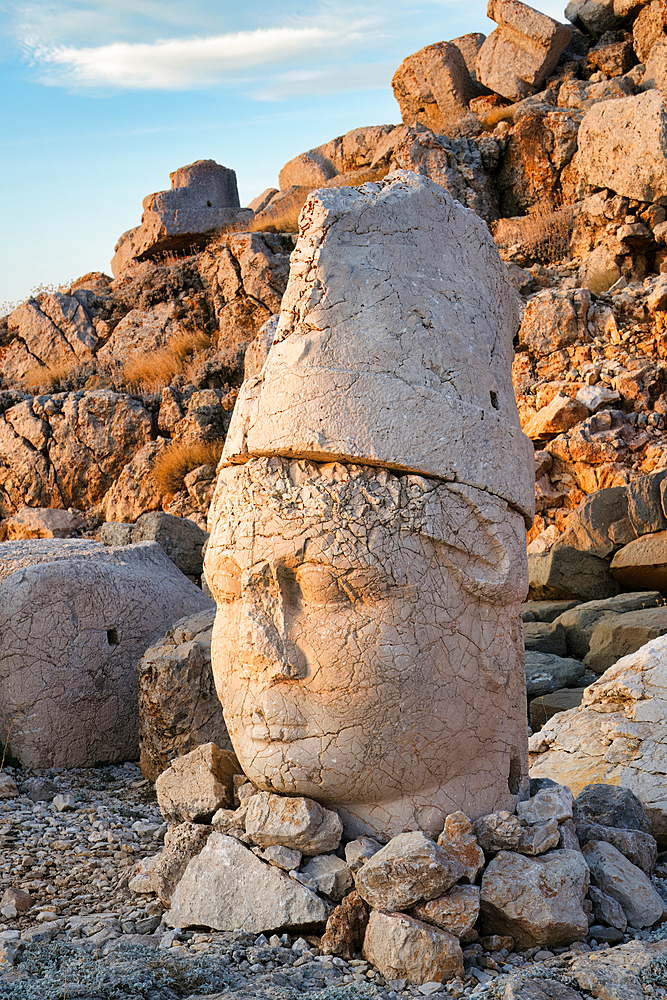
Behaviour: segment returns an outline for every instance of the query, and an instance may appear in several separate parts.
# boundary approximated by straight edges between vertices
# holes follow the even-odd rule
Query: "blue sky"
[[[471,31],[492,31],[484,0],[417,0],[411,3],[376,0],[245,0],[42,0],[24,3],[0,0],[0,143],[2,239],[0,253],[0,303],[21,301],[38,284],[61,284],[91,270],[107,271],[118,235],[140,222],[142,197],[169,186],[169,172],[196,159],[209,158],[236,169],[242,205],[276,182],[281,165],[297,154],[358,126],[401,121],[389,81],[403,58],[423,46]],[[542,0],[538,8],[563,21],[563,4]]]

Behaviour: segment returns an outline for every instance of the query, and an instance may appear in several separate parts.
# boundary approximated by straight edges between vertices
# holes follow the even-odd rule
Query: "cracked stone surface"
[[[108,548],[92,541],[36,539],[0,544],[0,729],[7,733],[13,720],[9,751],[25,765],[44,767],[92,766],[97,760],[119,761],[136,758],[138,751],[137,660],[150,641],[185,611],[195,612],[209,606],[209,599],[179,572],[157,543],[145,542],[136,545]]]
[[[534,501],[534,464],[532,448],[520,429],[511,381],[512,340],[518,325],[514,293],[487,227],[432,180],[403,169],[359,188],[323,189],[312,194],[302,210],[302,231],[291,259],[291,270],[273,346],[260,376],[244,381],[222,455],[229,462],[245,462],[249,456],[278,455],[315,460],[359,461],[457,480],[498,495],[531,518]]]
[[[276,459],[257,459],[221,471],[213,501],[205,573],[218,607],[212,640],[213,673],[232,742],[246,775],[264,790],[311,797],[340,811],[349,837],[368,832],[386,839],[404,830],[421,829],[436,837],[447,815],[461,808],[471,819],[497,808],[512,808],[525,787],[526,762],[525,686],[519,604],[525,593],[523,516],[482,490],[412,476],[396,477],[384,470],[337,464],[320,465]]]

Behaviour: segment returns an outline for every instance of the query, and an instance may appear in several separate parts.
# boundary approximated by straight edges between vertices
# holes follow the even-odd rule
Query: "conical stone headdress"
[[[534,466],[532,442],[521,432],[511,379],[513,340],[518,324],[515,297],[496,247],[484,222],[457,202],[442,187],[411,171],[399,170],[379,182],[356,188],[323,189],[313,192],[301,213],[301,233],[291,260],[290,276],[273,345],[260,375],[243,382],[223,452],[224,464],[273,455],[321,461],[338,460],[411,472],[475,486],[502,498],[531,521],[534,507]]]

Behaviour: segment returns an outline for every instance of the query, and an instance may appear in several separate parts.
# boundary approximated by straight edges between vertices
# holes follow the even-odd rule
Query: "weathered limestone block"
[[[551,719],[540,732],[529,739],[532,777],[547,777],[569,786],[576,796],[588,784],[604,783],[631,790],[641,802],[652,824],[652,832],[661,846],[667,839],[667,807],[662,760],[665,754],[662,727],[664,716],[665,665],[667,661],[667,637],[662,636],[653,640],[636,652],[622,658],[585,691],[582,705]]]
[[[234,754],[217,746],[213,742],[199,746],[189,753],[174,759],[168,768],[158,777],[155,786],[160,811],[167,821],[172,823],[193,822],[209,822],[217,809],[229,807],[233,800],[233,777],[241,771]]]
[[[573,25],[578,22],[594,35],[600,35],[617,27],[630,12],[640,6],[642,0],[570,0],[565,10],[565,16]]]
[[[470,820],[463,812],[458,811],[448,815],[445,821],[444,828],[437,841],[438,845],[443,848],[448,855],[456,860],[462,867],[464,876],[473,884],[478,874],[485,862],[484,852],[478,843]]]
[[[528,558],[530,592],[533,599],[578,598],[584,601],[596,601],[616,596],[621,588],[609,571],[609,563],[589,552],[582,552],[567,544],[557,544],[549,552],[530,554]]]
[[[486,14],[500,26],[486,39],[480,50],[477,61],[477,76],[480,82],[491,90],[511,100],[518,100],[536,92],[541,84],[555,67],[561,54],[567,46],[572,36],[572,30],[540,12],[517,0],[489,0]]]
[[[515,297],[486,227],[428,179],[399,170],[383,181],[355,189],[324,189],[310,197],[302,213],[309,226],[300,236],[273,346],[261,376],[243,384],[222,456],[229,462],[245,462],[250,456],[278,455],[319,460],[335,458],[443,475],[443,454],[452,477],[510,500],[531,515],[534,483],[524,483],[524,467],[530,453],[520,431],[514,396],[510,398],[511,340],[516,328]],[[489,464],[493,440],[516,456],[513,478],[507,474],[508,462]],[[402,277],[408,252],[421,261],[419,282],[412,284]],[[446,292],[455,268],[459,288],[455,307]],[[443,346],[432,330],[447,331],[448,369],[443,368]],[[339,399],[335,411],[322,408],[332,392]],[[373,434],[359,415],[374,412]],[[484,420],[484,459],[480,449],[479,428]],[[407,218],[420,217],[420,227],[409,229]],[[429,301],[428,316],[422,316],[423,301]],[[456,376],[450,375],[457,357]]]
[[[386,910],[405,909],[422,900],[434,899],[444,893],[464,874],[463,866],[422,832],[401,833],[369,859],[355,875],[356,889],[360,896],[373,908]]]
[[[165,918],[173,927],[203,926],[222,931],[236,931],[241,927],[246,933],[257,934],[267,931],[289,931],[295,928],[316,930],[323,926],[331,911],[331,906],[313,892],[275,867],[266,864],[235,839],[214,831],[201,853],[191,860],[171,899],[171,908]]]
[[[480,817],[473,825],[474,831],[478,841],[485,853],[493,853],[501,851],[512,851],[517,849],[521,838],[522,828],[516,817],[504,810],[497,813],[493,813]]]
[[[664,93],[654,89],[633,97],[598,103],[587,112],[579,130],[578,142],[579,148],[576,158],[577,168],[589,184],[610,189],[620,195],[646,202],[667,203],[667,112]]]
[[[611,844],[601,841],[593,841],[583,846],[583,853],[590,870],[592,878],[601,891],[619,902],[630,925],[634,927],[650,927],[663,916],[665,905],[662,898],[644,873],[629,861]]]
[[[203,562],[202,549],[209,535],[192,521],[187,518],[176,517],[158,510],[141,515],[131,527],[130,537],[132,542],[147,541],[157,541],[175,565],[186,575],[197,576],[201,575]],[[106,545],[106,539],[113,535],[114,527],[113,522],[108,522],[102,527],[101,540]]]
[[[655,839],[650,833],[635,829],[625,829],[601,824],[577,815],[575,821],[577,837],[581,846],[593,841],[603,841],[612,845],[634,865],[639,868],[650,877],[654,869],[657,855],[657,843]],[[612,786],[599,785],[588,787],[599,788],[611,788]],[[628,789],[621,789],[627,793]]]
[[[644,6],[635,20],[632,28],[633,44],[636,55],[640,63],[646,63],[654,46],[664,38],[667,33],[667,0],[654,0]]]
[[[539,215],[559,209],[562,204],[567,169],[577,149],[577,135],[581,117],[578,113],[547,105],[526,107],[523,114],[518,114],[506,137],[507,143],[497,177],[501,216],[515,216],[534,211]],[[566,239],[566,235],[557,236],[557,231],[549,228],[555,224],[546,219],[541,238],[545,241]],[[561,215],[561,225],[567,221]]]
[[[584,660],[585,666],[597,674],[603,674],[605,670],[621,658],[638,650],[651,640],[667,633],[667,607],[660,607],[628,612],[624,614],[605,616],[597,624],[591,636],[589,650]]]
[[[319,893],[335,901],[340,901],[354,886],[353,874],[347,864],[335,855],[325,855],[314,856],[301,870],[302,872],[317,883]]]
[[[72,369],[80,362],[92,359],[92,352],[99,342],[87,312],[77,298],[61,292],[47,294],[42,292],[36,299],[29,299],[12,312],[7,319],[7,337],[9,344],[3,355],[2,369],[6,379],[22,381],[26,376],[34,376],[35,369]]]
[[[153,473],[156,460],[169,446],[168,442],[164,437],[149,441],[135,453],[131,460],[125,465],[103,498],[101,505],[103,514],[107,522],[120,523],[134,522],[143,514],[156,509],[163,501],[162,491]]]
[[[416,905],[411,912],[414,917],[427,923],[433,924],[460,939],[465,937],[474,928],[480,909],[480,889],[473,885],[454,886],[443,896]]]
[[[401,913],[372,911],[364,939],[363,956],[379,970],[386,980],[405,979],[417,985],[429,982],[443,982],[463,974],[463,955],[457,938],[446,932]]]
[[[116,253],[111,264],[112,272],[116,278],[132,263],[168,251],[187,249],[192,246],[201,247],[220,227],[253,217],[251,211],[240,209],[235,172],[210,160],[201,160],[170,173],[171,189],[146,196],[143,201],[143,213],[141,226],[123,235],[116,247]]]
[[[439,134],[448,134],[468,109],[468,105],[475,92],[463,55],[455,43],[440,42],[424,48],[404,60],[392,78],[394,95],[400,106],[403,123],[410,126],[421,124]]]
[[[531,298],[526,307],[519,331],[519,343],[537,357],[542,357],[552,353],[574,342],[587,339],[587,314],[592,301],[590,292],[586,288],[571,290],[546,289]]]
[[[627,929],[627,919],[623,910],[620,904],[617,900],[607,895],[594,885],[589,886],[589,896],[593,905],[593,914],[597,922],[615,927],[623,932]]]
[[[5,526],[7,540],[21,540],[33,538],[67,538],[74,534],[84,523],[82,517],[72,511],[45,508],[23,507],[13,517],[8,519]]]
[[[480,32],[471,32],[471,33],[451,39],[449,44],[455,45],[458,48],[462,55],[470,76],[475,96],[481,96],[489,93],[486,87],[485,87],[478,82],[476,72],[476,64],[479,51],[486,38],[484,34]]]
[[[589,412],[587,407],[563,393],[559,392],[554,397],[551,402],[536,413],[524,426],[524,431],[531,440],[544,440],[571,429],[588,416]]]
[[[583,660],[589,650],[591,637],[600,620],[606,616],[622,614],[632,611],[660,606],[665,600],[658,591],[641,591],[639,592],[625,593],[599,601],[590,601],[564,611],[556,620],[565,628],[568,649],[573,656]]]
[[[530,856],[540,855],[560,845],[561,837],[558,823],[554,819],[534,824],[523,828],[517,849],[518,853]]]
[[[559,690],[564,687],[574,687],[582,678],[585,672],[584,664],[579,660],[546,653],[526,651],[526,691],[529,698],[540,696]]]
[[[604,559],[617,548],[626,544],[634,538],[636,533],[628,516],[629,495],[627,486],[620,486],[597,491],[584,499],[570,516],[566,529],[562,536],[562,543],[582,551],[586,551]]]
[[[173,758],[187,754],[201,744],[213,742],[224,750],[232,750],[224,721],[222,707],[216,693],[211,666],[211,637],[216,609],[211,608],[179,621],[156,643],[145,652],[137,666],[140,731],[140,764],[143,775],[153,782],[167,768]]]
[[[171,828],[165,835],[163,850],[156,856],[147,875],[147,887],[150,886],[150,890],[156,893],[163,904],[168,907],[172,895],[190,860],[201,852],[213,830],[209,824],[185,822]]]
[[[248,805],[245,829],[248,836],[259,846],[283,845],[313,856],[335,850],[339,845],[343,829],[342,823],[336,812],[322,808],[315,800],[303,797],[288,797],[262,792],[252,797]]]
[[[563,850],[549,853],[539,858],[530,858],[504,851],[498,854],[489,864],[482,877],[481,896],[482,925],[485,933],[511,934],[519,948],[568,944],[584,937],[588,930],[588,922],[583,906],[589,883],[589,869],[580,852]]]
[[[37,767],[89,767],[99,761],[134,760],[138,755],[137,660],[154,638],[184,612],[194,613],[211,605],[209,599],[180,573],[156,543],[110,548],[84,540],[33,540],[0,543],[0,732],[6,733],[20,706],[11,734],[11,752],[26,765]]]
[[[562,786],[550,786],[539,790],[533,797],[526,801],[517,804],[517,815],[521,823],[528,825],[542,823],[552,820],[559,822],[572,818],[573,812],[573,797],[569,788]]]
[[[539,622],[524,622],[523,626],[524,644],[527,651],[549,653],[559,656],[564,656],[567,652],[565,633],[563,626],[559,623]]]
[[[611,572],[621,585],[628,587],[654,588],[667,596],[667,531],[659,531],[654,533],[646,534],[630,541],[614,555],[611,565]]]
[[[325,933],[322,938],[320,947],[323,954],[333,954],[349,960],[362,948],[365,932],[368,922],[368,914],[365,904],[357,892],[353,891],[347,895],[327,920]]]

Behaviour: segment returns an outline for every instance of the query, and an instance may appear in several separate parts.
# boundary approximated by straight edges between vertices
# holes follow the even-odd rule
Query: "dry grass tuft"
[[[78,359],[74,358],[71,362],[63,362],[59,364],[48,365],[44,366],[37,364],[28,369],[23,378],[23,387],[27,392],[35,394],[48,394],[54,392],[67,390],[71,381],[74,377],[79,364]]]
[[[202,331],[183,333],[173,338],[166,347],[148,352],[136,353],[127,360],[123,368],[123,382],[130,386],[149,391],[156,391],[170,385],[175,376],[187,370],[188,365],[196,355],[210,347],[210,337]]]
[[[513,104],[508,106],[493,108],[480,117],[480,123],[484,129],[488,131],[494,128],[500,121],[513,121],[515,112]]]
[[[162,495],[170,495],[183,489],[183,478],[191,471],[203,465],[217,466],[225,442],[221,439],[210,442],[199,442],[195,443],[173,442],[156,459],[153,469],[153,474]]]
[[[546,264],[562,260],[568,256],[574,220],[574,211],[570,206],[555,211],[545,210],[536,205],[528,216],[497,220],[493,233],[495,241],[500,249],[507,250],[517,246],[530,257]]]

